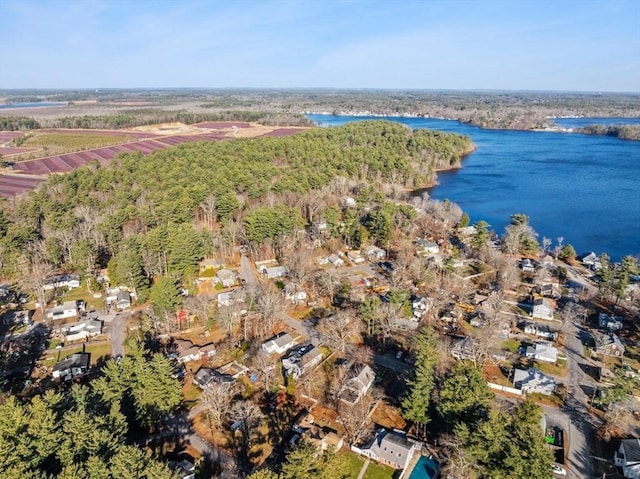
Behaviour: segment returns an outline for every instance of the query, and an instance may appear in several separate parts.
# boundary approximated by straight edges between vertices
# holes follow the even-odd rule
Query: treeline
[[[313,126],[313,122],[309,120],[301,114],[287,113],[272,113],[264,111],[234,110],[201,113],[184,110],[171,111],[150,108],[146,109],[129,110],[109,115],[92,115],[70,116],[55,118],[43,118],[38,120],[28,117],[0,117],[0,130],[15,131],[22,130],[31,130],[44,128],[85,129],[123,129],[162,123],[180,122],[186,124],[193,124],[208,121],[233,121],[254,122],[271,126]]]
[[[145,157],[140,154],[125,155],[105,167],[96,163],[53,178],[36,192],[3,205],[0,211],[0,267],[8,277],[37,278],[42,272],[59,268],[72,269],[84,274],[109,263],[113,283],[123,283],[146,291],[155,278],[163,276],[178,278],[191,276],[198,262],[213,248],[211,229],[215,223],[223,226],[216,240],[233,244],[243,239],[257,245],[318,219],[334,217],[337,199],[325,203],[317,192],[339,179],[352,184],[362,184],[360,196],[387,184],[396,185],[397,189],[420,187],[433,181],[436,169],[456,166],[462,156],[474,147],[468,137],[427,130],[412,131],[396,122],[354,122],[338,128],[311,129],[290,137],[245,139],[221,142],[202,142],[159,151]],[[379,242],[384,242],[393,226],[407,214],[389,206],[371,211],[365,225]],[[360,235],[360,223],[354,217],[352,236]]]
[[[154,355],[134,346],[130,354],[119,363],[114,360],[107,361],[100,377],[90,382],[88,386],[73,385],[67,392],[58,393],[51,390],[24,403],[12,395],[0,407],[0,469],[3,479],[48,478],[71,479],[96,478],[113,479],[146,477],[161,479],[175,477],[168,467],[149,453],[132,444],[132,431],[147,431],[160,425],[161,416],[175,411],[181,400],[180,383],[171,377],[172,367],[168,360],[159,354]]]
[[[42,127],[39,122],[33,118],[27,117],[23,117],[15,116],[17,117],[8,116],[6,117],[0,116],[0,131],[12,131],[25,130],[38,129]]]
[[[622,139],[635,140],[640,140],[640,125],[611,125],[607,126],[603,125],[597,125],[593,124],[577,130],[581,133],[595,135],[601,135],[614,137]]]

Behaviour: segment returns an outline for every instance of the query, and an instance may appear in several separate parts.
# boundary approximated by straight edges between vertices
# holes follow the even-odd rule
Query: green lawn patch
[[[392,479],[395,472],[393,468],[383,465],[376,463],[372,461],[367,469],[364,479]]]
[[[513,353],[517,353],[520,346],[520,342],[518,340],[511,338],[502,341],[501,345],[500,343],[500,348],[503,350],[508,351]]]
[[[364,464],[364,459],[360,456],[353,452],[349,452],[344,454],[347,458],[346,471],[351,479],[357,479],[359,473],[361,469]]]
[[[567,374],[566,361],[562,365],[558,360],[558,363],[554,364],[543,362],[537,362],[535,367],[545,374],[557,376],[564,376]]]

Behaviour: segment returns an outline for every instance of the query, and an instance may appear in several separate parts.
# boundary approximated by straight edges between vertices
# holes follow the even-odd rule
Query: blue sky
[[[4,52],[0,70],[0,88],[195,87],[292,87],[556,90],[591,91],[640,91],[640,0],[536,0],[467,1],[455,0],[294,1],[210,0],[129,0],[0,0],[0,51]]]

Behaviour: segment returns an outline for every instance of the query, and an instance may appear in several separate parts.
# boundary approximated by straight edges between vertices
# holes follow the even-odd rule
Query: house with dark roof
[[[606,329],[610,331],[617,331],[623,328],[623,317],[609,315],[601,312],[598,317],[598,326],[603,329]]]
[[[322,361],[322,354],[319,348],[311,344],[305,344],[291,352],[286,358],[282,360],[282,364],[285,371],[286,376],[291,376],[296,379]]]
[[[211,384],[216,383],[220,384],[227,383],[231,383],[235,381],[235,380],[231,375],[227,374],[223,374],[216,370],[209,368],[204,367],[199,369],[197,373],[194,376],[193,382],[201,388],[203,389]]]
[[[75,353],[54,365],[52,371],[52,375],[54,379],[59,379],[63,381],[70,381],[75,378],[86,374],[89,369],[90,359],[90,353]]]
[[[410,462],[416,452],[420,451],[421,447],[421,443],[409,439],[405,436],[398,433],[383,429],[378,431],[372,442],[363,448],[358,448],[352,445],[352,450],[370,459],[400,470],[405,469]]]
[[[614,456],[614,465],[622,469],[623,477],[630,479],[640,479],[640,439],[636,438],[631,438],[622,440],[618,449]]]

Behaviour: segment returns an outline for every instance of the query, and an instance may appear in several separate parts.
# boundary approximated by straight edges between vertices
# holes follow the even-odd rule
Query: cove
[[[336,126],[353,121],[380,119],[400,122],[413,129],[425,128],[469,135],[478,149],[463,160],[461,169],[438,173],[438,185],[428,191],[433,199],[448,199],[458,204],[471,218],[472,222],[486,220],[496,232],[502,234],[512,214],[521,212],[527,214],[541,241],[543,237],[551,238],[554,246],[560,236],[564,239],[563,244],[573,244],[578,254],[594,251],[598,254],[605,252],[616,261],[628,254],[640,257],[640,142],[600,136],[551,132],[501,130],[486,130],[451,120],[405,117],[359,117],[310,114],[306,116],[321,126]]]

